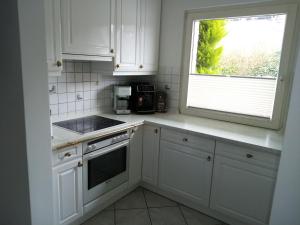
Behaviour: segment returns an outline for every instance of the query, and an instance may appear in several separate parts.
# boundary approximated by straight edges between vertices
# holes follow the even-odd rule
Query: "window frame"
[[[296,20],[297,4],[273,4],[272,5],[268,4],[257,4],[208,8],[197,10],[186,11],[185,18],[183,53],[181,71],[180,102],[180,113],[195,116],[204,117],[212,119],[220,120],[267,128],[274,129],[280,129],[282,125],[283,115],[286,110],[287,106],[289,91],[289,84],[292,76],[293,70],[291,57],[294,51],[292,47],[295,42],[295,26]],[[193,28],[194,20],[223,18],[228,17],[238,17],[269,14],[279,14],[283,13],[287,15],[282,47],[281,57],[277,84],[276,88],[272,119],[248,115],[237,114],[228,112],[224,112],[208,109],[191,107],[187,107],[188,84],[190,72],[192,53]]]

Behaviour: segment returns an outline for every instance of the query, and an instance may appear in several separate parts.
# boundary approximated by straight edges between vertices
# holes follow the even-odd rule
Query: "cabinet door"
[[[115,68],[115,72],[138,71],[140,59],[139,50],[140,46],[139,42],[140,38],[139,32],[140,22],[140,3],[139,5],[140,0],[117,0],[117,22],[116,49]]]
[[[69,224],[81,217],[83,214],[82,188],[82,167],[80,166],[81,160],[74,160],[56,167],[53,169],[54,185],[54,225],[64,225]]]
[[[160,132],[160,128],[155,126],[145,125],[144,124],[143,143],[143,160],[142,177],[143,181],[152,185],[157,185],[158,169],[159,146]]]
[[[63,45],[63,54],[73,54],[88,55],[92,56],[96,55],[101,56],[112,56],[114,39],[113,41],[113,36],[115,9],[115,0],[61,0],[62,35]]]
[[[161,0],[141,0],[141,12],[142,10],[141,17],[141,61],[140,70],[146,72],[153,72],[154,75],[158,70],[158,63],[159,47],[160,27],[161,5]]]
[[[47,61],[49,75],[53,76],[57,76],[61,75],[62,68],[61,39],[61,32],[60,9],[60,0],[44,0],[45,14],[45,23],[46,39]]]
[[[214,169],[212,193],[211,204],[211,208],[217,211],[235,218],[247,223],[251,224],[264,225],[268,224],[273,195],[273,191],[275,183],[276,171],[262,167],[220,156],[216,156]]]
[[[165,190],[181,196],[203,206],[209,206],[210,189],[213,163],[212,158],[213,158],[212,154],[196,149],[190,148],[186,146],[172,143],[165,141],[161,141],[160,147],[159,166],[159,187]]]
[[[142,157],[143,151],[142,153],[143,143],[143,126],[138,126],[134,128],[133,128],[131,132],[130,145],[130,154],[129,173],[129,185],[131,186],[137,184],[141,181],[142,163]]]

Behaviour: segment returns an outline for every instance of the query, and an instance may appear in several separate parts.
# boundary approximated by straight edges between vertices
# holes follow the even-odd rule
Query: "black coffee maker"
[[[147,82],[140,82],[138,83],[131,83],[132,90],[132,94],[130,103],[130,107],[133,112],[140,114],[148,114],[155,113],[155,106],[156,90],[155,85],[151,84]]]

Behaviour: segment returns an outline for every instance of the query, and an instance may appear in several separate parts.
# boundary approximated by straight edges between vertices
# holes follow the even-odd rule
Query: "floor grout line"
[[[146,199],[145,190],[143,187],[142,191],[146,205],[147,209],[148,216],[150,221],[150,225],[152,225],[152,219],[151,218],[149,209],[148,204]]]
[[[188,225],[187,219],[186,218],[180,205],[178,205],[179,210],[181,213],[183,217],[185,224]]]
[[[114,225],[118,224],[117,223],[116,220],[116,210],[115,203],[113,203],[114,213]]]
[[[116,211],[120,211],[129,210],[136,210],[143,209],[147,209],[147,207],[143,208],[132,208],[120,209],[116,209]]]

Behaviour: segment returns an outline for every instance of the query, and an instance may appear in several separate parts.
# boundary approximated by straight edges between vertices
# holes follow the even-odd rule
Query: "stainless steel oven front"
[[[84,205],[96,199],[105,193],[111,190],[128,181],[129,145],[129,135],[128,131],[127,131],[104,138],[85,143],[83,147],[84,147],[86,154],[83,155],[83,195]]]

